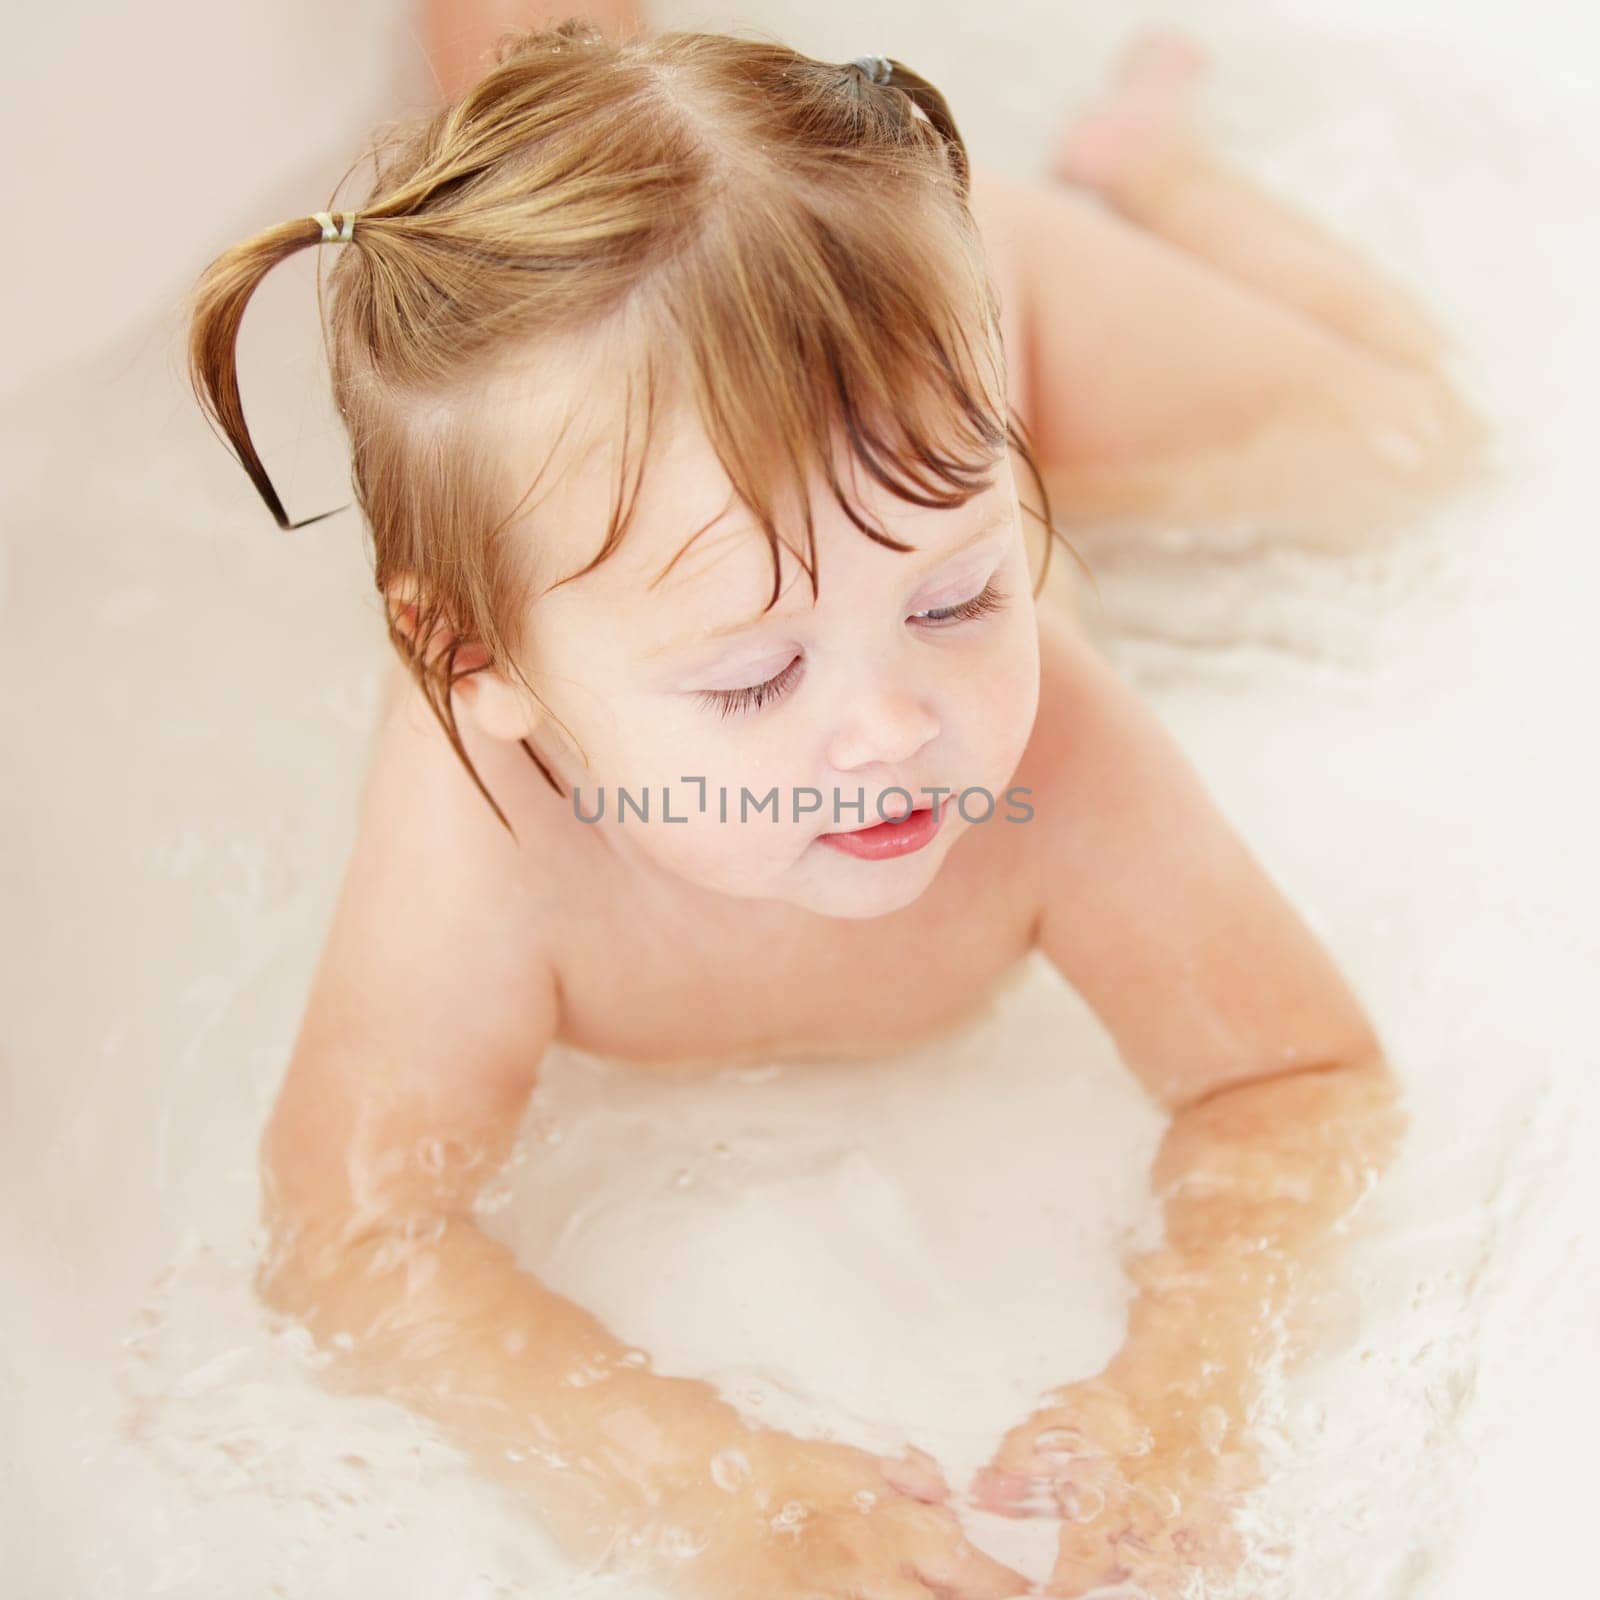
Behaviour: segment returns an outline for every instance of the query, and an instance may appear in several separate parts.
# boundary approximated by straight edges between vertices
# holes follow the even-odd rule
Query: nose
[[[880,682],[864,683],[854,689],[846,718],[831,739],[828,750],[829,763],[838,771],[851,771],[870,764],[892,767],[905,763],[938,734],[941,725],[922,698],[902,685]]]

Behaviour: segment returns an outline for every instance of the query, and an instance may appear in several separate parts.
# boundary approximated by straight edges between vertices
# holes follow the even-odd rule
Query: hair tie
[[[332,212],[319,211],[312,214],[314,220],[318,221],[322,227],[322,241],[352,242],[357,213],[353,211],[342,212],[343,229],[335,227]]]
[[[856,57],[848,64],[860,68],[872,83],[888,84],[892,74],[892,66],[888,58],[882,55]]]

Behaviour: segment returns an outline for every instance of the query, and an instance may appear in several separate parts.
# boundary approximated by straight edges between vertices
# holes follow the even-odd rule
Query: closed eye
[[[794,686],[804,659],[798,655],[779,673],[762,683],[733,690],[696,691],[696,698],[702,704],[724,716],[756,710],[779,699]],[[992,580],[978,595],[957,605],[935,608],[913,614],[910,619],[926,629],[939,630],[1004,609],[1006,596]]]
[[[696,699],[725,716],[739,712],[757,709],[763,704],[779,697],[789,689],[803,659],[797,655],[780,673],[762,683],[728,691],[717,690],[697,692]]]
[[[967,601],[954,606],[937,608],[914,614],[916,618],[931,620],[934,626],[946,626],[953,622],[972,620],[979,616],[1002,609],[1006,601],[1006,597],[991,580],[978,595]]]

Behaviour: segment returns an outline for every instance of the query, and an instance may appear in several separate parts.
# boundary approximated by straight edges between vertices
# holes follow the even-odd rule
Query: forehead
[[[649,421],[648,454],[642,405],[624,420],[620,408],[581,400],[569,422],[546,396],[535,408],[543,426],[518,427],[524,437],[537,440],[523,486],[537,474],[519,535],[537,575],[534,594],[579,591],[608,602],[623,594],[659,601],[702,588],[709,572],[736,572],[770,592],[773,556],[753,512],[743,504],[693,408],[682,402],[660,407]],[[779,516],[786,542],[793,545],[804,525]],[[606,546],[613,520],[624,524],[610,551],[592,568]],[[808,487],[815,508],[827,488]]]
[[[660,597],[690,586],[697,575],[751,543],[766,552],[752,514],[744,507],[698,420],[680,409],[653,417],[646,455],[643,417],[598,419],[585,429],[585,437],[569,439],[564,457],[545,475],[553,480],[529,520],[535,560],[542,573],[541,591],[557,586],[601,596],[647,591]],[[609,552],[593,566],[610,541],[613,522],[620,524]]]
[[[723,597],[734,589],[750,608],[766,604],[773,584],[773,552],[755,515],[740,499],[683,384],[657,395],[650,414],[643,402],[643,376],[614,345],[558,348],[542,357],[535,380],[524,369],[496,399],[496,429],[509,438],[518,477],[512,495],[523,500],[516,534],[533,577],[532,600],[559,593],[564,602],[581,596],[616,612],[641,604],[692,603],[704,596]],[[918,548],[936,538],[941,512],[900,500],[861,470],[840,429],[834,439],[833,469],[841,492],[867,522]],[[782,589],[803,578],[805,517],[794,495],[806,496],[819,546],[835,523],[856,542],[870,542],[845,516],[824,476],[812,468],[804,487],[784,484],[785,503],[774,511],[781,537]],[[599,565],[614,520],[623,526]]]

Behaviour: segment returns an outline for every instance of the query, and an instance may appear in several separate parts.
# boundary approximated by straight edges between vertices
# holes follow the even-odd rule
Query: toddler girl
[[[658,1373],[581,1307],[542,1286],[476,1225],[473,1200],[507,1155],[552,1040],[666,1073],[820,1053],[870,1062],[969,1019],[1025,954],[1039,947],[1104,1021],[1130,1071],[1172,1114],[1153,1174],[1167,1223],[1164,1247],[1130,1264],[1137,1285],[1125,1345],[1100,1375],[1053,1391],[1004,1438],[969,1493],[988,1509],[1060,1519],[1053,1594],[1129,1577],[1160,1594],[1239,1559],[1227,1511],[1257,1475],[1246,1426],[1258,1360],[1280,1333],[1291,1293],[1390,1152],[1402,1119],[1373,1028],[1327,956],[1218,813],[1180,751],[1060,607],[1034,605],[1052,548],[1051,490],[1081,512],[1280,503],[1294,474],[1332,471],[1392,498],[1457,476],[1471,422],[1431,369],[1426,337],[1382,294],[1325,322],[1194,261],[1243,253],[1230,228],[1256,204],[1261,239],[1284,244],[1294,227],[1170,133],[1177,56],[1147,51],[1068,156],[1102,172],[1108,206],[975,173],[944,97],[901,61],[818,62],[772,42],[680,31],[616,42],[577,22],[503,38],[486,74],[383,147],[363,206],[284,222],[225,252],[198,285],[190,346],[196,391],[280,523],[293,528],[245,428],[233,352],[248,298],[273,263],[327,239],[343,246],[331,269],[330,368],[398,665],[388,685],[352,859],[263,1152],[272,1247],[259,1282],[269,1304],[304,1321],[346,1382],[411,1404],[512,1485],[579,1561],[623,1547],[664,1584],[704,1597],[1003,1597],[1027,1582],[966,1540],[938,1465],[913,1447],[897,1459],[753,1424],[703,1383]],[[1262,280],[1305,289],[1283,251],[1246,263]]]

